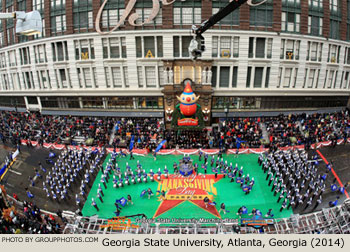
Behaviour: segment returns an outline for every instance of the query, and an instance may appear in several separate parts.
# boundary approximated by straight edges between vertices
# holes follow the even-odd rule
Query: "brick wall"
[[[74,33],[73,20],[73,0],[66,0],[66,30],[65,34],[72,34]],[[92,1],[95,2],[99,2],[97,1]]]
[[[203,22],[208,19],[212,16],[212,1],[208,0],[202,0],[202,11],[201,15],[202,21]]]
[[[342,0],[341,5],[342,18],[340,30],[340,39],[342,40],[346,40],[347,36],[347,14],[348,16],[347,9],[347,0]]]
[[[301,1],[301,9],[300,26],[300,30],[301,34],[308,34],[308,12],[309,8],[308,5],[308,1]]]
[[[240,24],[239,29],[242,30],[249,30],[250,22],[250,8],[248,4],[243,4],[240,8]]]
[[[282,1],[273,1],[273,31],[278,32],[282,31],[281,30],[281,21],[282,5]]]
[[[329,37],[330,27],[330,13],[329,4],[329,0],[323,0],[324,17],[323,18],[323,36],[327,38]]]
[[[50,37],[51,35],[51,19],[50,15],[51,5],[51,1],[49,0],[45,0],[44,5],[44,9],[45,25],[45,35],[46,37]]]

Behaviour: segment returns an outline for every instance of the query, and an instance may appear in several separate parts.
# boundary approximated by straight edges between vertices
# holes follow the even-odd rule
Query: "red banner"
[[[187,118],[183,118],[185,119],[178,120],[178,126],[197,126],[198,124],[198,119]]]

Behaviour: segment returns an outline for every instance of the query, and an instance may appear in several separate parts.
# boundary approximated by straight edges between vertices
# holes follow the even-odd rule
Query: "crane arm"
[[[200,35],[213,26],[224,18],[238,8],[243,4],[247,2],[249,0],[234,0],[227,5],[227,6],[220,10],[215,14],[201,24],[201,26],[194,31],[196,35]]]
[[[247,3],[251,6],[257,6],[266,2],[268,0],[262,0],[258,3],[253,3],[253,1],[251,0],[232,0],[227,6],[220,10],[215,14],[205,21],[198,27],[194,25],[192,25],[192,32],[195,38],[191,41],[188,49],[190,54],[194,60],[201,56],[203,54],[201,53],[205,51],[205,43],[204,38],[202,34],[220,21],[235,10],[239,8],[243,4]]]

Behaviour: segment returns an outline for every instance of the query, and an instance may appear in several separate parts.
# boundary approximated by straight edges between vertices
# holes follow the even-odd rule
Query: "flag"
[[[246,141],[242,141],[239,136],[238,138],[237,136],[236,143],[236,147],[238,151],[241,145],[241,143],[244,143]]]
[[[155,151],[156,154],[163,146],[166,142],[166,140],[163,140],[158,146]]]
[[[124,207],[126,205],[127,201],[127,199],[126,199],[124,197],[120,198],[118,201],[117,199],[117,203],[118,203]]]
[[[132,135],[129,148],[129,151],[133,151],[131,150],[133,149],[135,140],[134,139],[134,135]]]
[[[147,190],[143,190],[141,193],[140,197],[142,197],[146,194]]]

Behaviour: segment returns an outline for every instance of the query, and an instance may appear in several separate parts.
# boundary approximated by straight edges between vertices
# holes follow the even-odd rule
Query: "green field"
[[[221,213],[221,218],[237,218],[236,211],[243,205],[247,207],[249,212],[254,208],[258,209],[265,215],[268,209],[272,208],[276,218],[283,218],[288,217],[292,214],[292,210],[285,209],[280,213],[282,201],[277,204],[278,194],[275,198],[266,180],[266,175],[257,163],[258,155],[254,154],[242,154],[237,157],[234,155],[223,155],[223,157],[228,163],[232,162],[233,166],[237,163],[239,167],[243,166],[244,174],[248,174],[255,179],[255,184],[250,194],[246,195],[237,183],[231,183],[229,178],[224,178],[215,183],[217,194],[214,198],[217,210],[223,201],[230,212],[225,215]],[[149,219],[153,217],[158,208],[161,203],[155,194],[150,200],[147,196],[139,197],[142,190],[149,188],[155,193],[158,187],[158,182],[139,183],[121,188],[114,188],[112,176],[111,175],[106,189],[101,185],[104,190],[103,204],[96,196],[99,182],[100,184],[101,171],[100,171],[92,187],[82,211],[84,216],[88,216],[97,215],[101,218],[110,218],[115,216],[114,212],[116,208],[114,204],[115,200],[130,194],[135,205],[126,205],[121,212],[121,216],[125,216],[144,213]],[[183,157],[179,155],[166,155],[164,156],[158,155],[156,162],[150,154],[146,156],[135,156],[135,160],[129,160],[129,157],[119,158],[117,160],[122,172],[126,170],[126,161],[134,171],[136,169],[137,159],[147,172],[152,168],[155,173],[160,167],[163,172],[165,164],[171,174],[173,170],[173,163],[178,161]],[[216,218],[215,216],[190,202],[186,201],[185,202],[173,208],[157,217],[159,218]],[[91,198],[94,198],[99,208],[98,212],[91,204]],[[199,155],[192,155],[191,158],[200,165],[205,161],[198,162]],[[109,154],[104,163],[105,167],[110,158]],[[213,174],[209,163],[208,174]],[[200,167],[198,173],[205,173]]]

